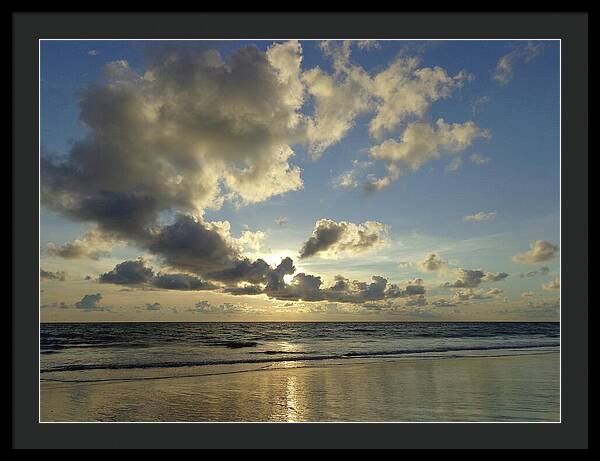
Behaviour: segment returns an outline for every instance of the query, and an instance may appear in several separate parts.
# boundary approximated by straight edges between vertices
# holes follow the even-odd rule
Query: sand
[[[124,422],[201,421],[239,422],[244,421],[294,422],[359,421],[413,422],[474,421],[559,421],[560,404],[559,389],[559,354],[555,352],[488,357],[424,358],[381,358],[337,360],[314,363],[296,362],[261,365],[197,367],[176,370],[177,377],[165,377],[164,370],[105,374],[102,378],[111,381],[94,381],[95,375],[43,374],[41,386],[41,421],[120,421]],[[90,382],[50,382],[45,379],[90,379]]]

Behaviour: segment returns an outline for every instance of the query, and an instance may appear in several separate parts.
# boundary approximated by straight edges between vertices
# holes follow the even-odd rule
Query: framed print
[[[435,448],[474,447],[560,447],[587,447],[587,276],[587,71],[587,16],[583,14],[229,14],[187,14],[15,14],[14,172],[30,180],[27,194],[20,193],[26,182],[15,180],[14,339],[13,444],[20,447],[103,448],[110,433],[113,446],[142,448],[275,447],[431,447],[426,434],[436,440]]]

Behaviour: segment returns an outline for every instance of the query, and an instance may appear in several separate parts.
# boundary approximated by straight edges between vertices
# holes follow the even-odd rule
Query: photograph
[[[561,40],[552,38],[470,39],[380,39],[314,38],[240,39],[39,39],[39,423],[561,423]]]

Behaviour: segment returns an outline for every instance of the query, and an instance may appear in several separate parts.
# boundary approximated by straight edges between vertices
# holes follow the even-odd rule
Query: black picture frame
[[[588,443],[588,182],[588,13],[385,13],[12,13],[12,190],[13,274],[11,323],[12,373],[12,425],[11,442],[13,448],[586,448]],[[374,38],[481,38],[526,38],[561,39],[562,126],[561,209],[561,298],[562,316],[561,423],[469,423],[394,423],[312,424],[220,423],[150,424],[38,423],[38,318],[39,296],[38,251],[39,247],[38,116],[38,40],[45,38]]]

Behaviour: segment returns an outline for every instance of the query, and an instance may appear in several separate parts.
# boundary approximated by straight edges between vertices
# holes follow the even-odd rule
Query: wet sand
[[[41,387],[41,421],[110,421],[133,422],[184,421],[224,422],[257,421],[273,422],[384,421],[388,422],[499,421],[559,421],[559,355],[556,351],[529,354],[443,358],[383,358],[335,360],[316,363],[292,362],[264,365],[194,367],[176,370],[175,376],[165,376],[164,370],[156,371],[106,373],[102,376],[78,373],[43,373]],[[67,380],[90,380],[86,382],[56,382],[48,379]]]

